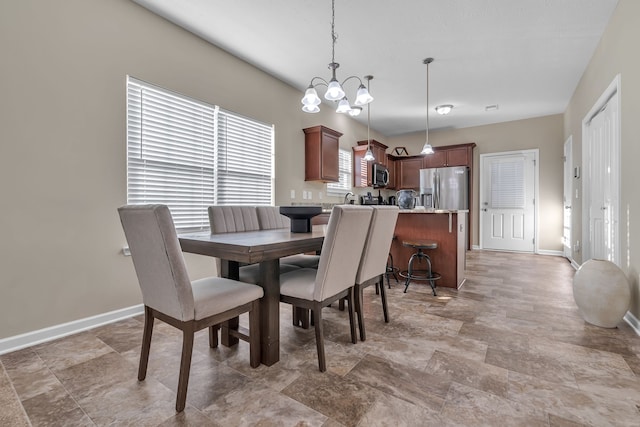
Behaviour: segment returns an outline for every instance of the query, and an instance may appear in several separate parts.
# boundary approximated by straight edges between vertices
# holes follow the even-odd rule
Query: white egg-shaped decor
[[[630,303],[630,286],[624,273],[615,263],[605,260],[592,259],[585,262],[576,273],[573,280],[573,292],[575,301],[584,320],[599,327],[612,328],[616,327],[628,310]]]

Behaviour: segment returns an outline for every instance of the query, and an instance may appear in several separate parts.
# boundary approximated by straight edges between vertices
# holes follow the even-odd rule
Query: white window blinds
[[[272,199],[273,163],[273,126],[251,120],[198,101],[128,77],[127,82],[127,203],[132,204],[163,203],[169,206],[177,229],[184,232],[200,230],[209,228],[207,207],[214,204],[270,204]]]
[[[495,161],[491,163],[491,207],[495,209],[520,209],[524,208],[525,185],[524,178],[524,157],[514,159]]]
[[[327,194],[332,195],[343,195],[352,190],[351,179],[352,181],[352,161],[351,152],[347,150],[339,149],[339,182],[332,183],[327,183]]]

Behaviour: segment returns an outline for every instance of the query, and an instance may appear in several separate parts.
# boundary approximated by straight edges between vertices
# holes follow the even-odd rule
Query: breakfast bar
[[[419,239],[426,239],[438,241],[438,248],[428,253],[433,265],[433,270],[442,276],[437,282],[437,286],[457,289],[461,287],[465,280],[464,274],[466,250],[466,231],[468,210],[438,210],[419,208],[400,210],[395,230],[395,235],[392,243],[391,250],[395,267],[406,271],[409,260],[416,250],[403,245],[403,241],[409,241]]]

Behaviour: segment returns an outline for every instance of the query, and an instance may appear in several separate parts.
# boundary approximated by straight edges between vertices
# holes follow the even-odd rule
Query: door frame
[[[573,137],[571,134],[564,143],[563,148],[564,155],[563,170],[563,195],[565,200],[563,200],[563,240],[564,238],[564,229],[567,225],[565,222],[566,217],[565,213],[568,204],[570,207],[570,220],[568,226],[569,228],[569,233],[568,252],[567,249],[566,242],[563,242],[563,253],[566,258],[573,263],[573,242],[574,238],[573,227],[573,211],[574,185],[573,180],[579,178],[578,173],[578,168],[574,169],[573,162]],[[567,196],[569,199],[569,203],[567,203]]]
[[[479,202],[484,199],[484,158],[489,157],[523,154],[528,153],[533,153],[534,157],[534,236],[534,244],[533,253],[538,255],[538,246],[539,238],[538,234],[539,230],[538,224],[539,212],[539,149],[528,149],[488,153],[480,154],[479,165]],[[482,209],[479,204],[478,215],[479,241],[479,249],[484,249],[483,244]]]
[[[591,187],[590,178],[591,173],[588,158],[590,151],[591,141],[588,136],[589,135],[587,127],[590,122],[617,92],[617,103],[618,115],[615,123],[617,128],[617,137],[614,142],[616,146],[615,153],[616,158],[615,162],[619,167],[621,164],[621,75],[617,74],[607,88],[600,96],[596,102],[582,120],[582,185],[581,189],[582,195],[582,242],[580,245],[582,252],[582,257],[581,262],[583,263],[591,258],[590,244],[585,244],[589,238],[589,228],[590,218],[589,214],[590,198],[590,191]],[[617,201],[618,206],[615,210],[617,216],[615,224],[617,240],[616,238],[614,249],[616,264],[621,267],[621,262],[620,251],[621,247],[620,236],[620,197],[621,177],[620,168],[618,167],[617,173],[614,178],[618,196]]]

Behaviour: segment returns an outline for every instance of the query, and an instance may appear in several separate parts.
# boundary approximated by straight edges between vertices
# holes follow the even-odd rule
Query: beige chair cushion
[[[375,206],[365,245],[360,262],[358,272],[356,278],[356,283],[361,284],[386,272],[386,265],[388,256],[394,233],[399,210],[398,206]]]
[[[195,321],[215,314],[220,313],[245,304],[263,297],[263,290],[261,287],[228,279],[212,277],[209,277],[193,281],[192,286],[195,304]]]
[[[257,206],[256,209],[260,229],[265,230],[269,229],[290,228],[290,219],[285,216],[280,214],[279,206]]]
[[[233,232],[252,231],[260,229],[258,218],[255,206],[209,206],[208,212],[210,223],[211,233],[214,234]]]
[[[280,292],[281,294],[297,298],[313,301],[315,285],[315,281],[317,273],[317,269],[308,269],[304,268],[280,275]]]
[[[340,205],[334,207],[331,214],[322,248],[318,269],[314,279],[312,300],[322,301],[354,285],[357,272],[372,216],[372,208],[365,206],[356,206]],[[303,285],[304,278],[311,279],[311,273],[295,271],[281,275],[281,294],[292,296],[291,292],[298,294],[308,294],[308,289],[294,291],[291,282],[295,282],[299,286],[310,286],[309,284]]]

